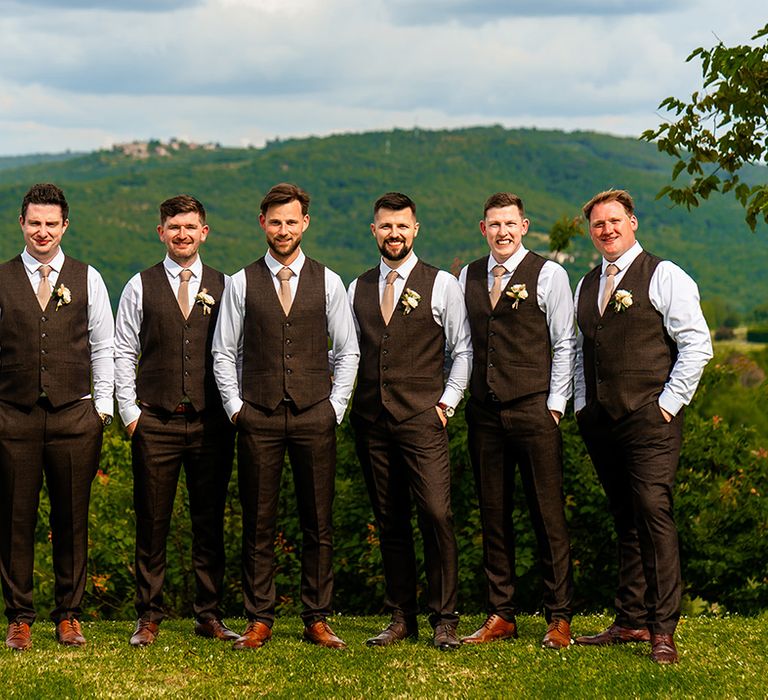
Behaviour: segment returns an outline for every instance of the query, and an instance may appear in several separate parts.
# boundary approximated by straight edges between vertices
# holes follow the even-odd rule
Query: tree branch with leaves
[[[751,38],[755,44],[727,47],[721,42],[711,49],[696,48],[686,61],[701,60],[703,82],[701,90],[694,92],[688,102],[668,96],[659,107],[673,113],[676,120],[663,123],[658,128],[645,131],[640,138],[656,143],[659,150],[668,154],[675,159],[670,183],[657,194],[657,199],[666,196],[677,204],[695,208],[713,192],[732,193],[746,211],[746,222],[754,232],[759,217],[768,223],[768,183],[751,185],[743,180],[744,168],[751,165],[765,165],[768,161],[768,23]],[[690,177],[685,182],[684,172]]]

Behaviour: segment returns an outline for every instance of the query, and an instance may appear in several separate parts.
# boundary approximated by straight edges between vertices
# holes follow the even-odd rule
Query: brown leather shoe
[[[63,645],[68,646],[81,647],[86,645],[86,640],[82,633],[80,622],[76,619],[64,619],[56,625],[56,637],[58,642]]]
[[[319,620],[305,627],[303,635],[305,640],[322,647],[337,649],[347,649],[346,643],[335,634],[325,620]]]
[[[150,645],[154,643],[159,633],[159,623],[152,622],[144,619],[138,619],[134,634],[130,637],[130,645],[136,647],[141,647]]]
[[[638,629],[623,627],[614,623],[601,633],[589,636],[580,636],[575,639],[575,643],[581,645],[608,645],[624,643],[645,642],[649,642],[651,638],[650,633],[647,629]]]
[[[366,640],[365,644],[368,646],[388,646],[409,639],[418,639],[418,625],[415,618],[407,619],[393,617],[389,625],[377,635]]]
[[[505,620],[500,616],[496,614],[492,614],[486,620],[481,627],[472,634],[461,639],[462,643],[467,644],[473,644],[484,643],[506,639],[517,638],[518,636],[515,622],[509,622]]]
[[[30,628],[29,624],[18,621],[13,621],[9,623],[6,640],[6,646],[17,651],[22,651],[27,650],[32,647]]]
[[[567,620],[559,618],[551,621],[543,638],[542,643],[542,648],[560,649],[569,647],[572,642],[570,632],[570,624]]]
[[[436,649],[443,651],[452,651],[457,649],[461,646],[461,642],[458,638],[456,632],[457,622],[450,622],[446,621],[437,623],[434,630],[433,645]]]
[[[194,631],[196,635],[208,638],[212,638],[223,641],[234,641],[239,639],[240,635],[230,629],[224,624],[222,620],[215,618],[209,618],[202,621],[196,620]]]
[[[654,634],[650,636],[652,648],[651,657],[653,661],[659,664],[675,664],[679,662],[678,655],[672,634]]]
[[[270,627],[263,623],[258,621],[250,621],[242,635],[233,643],[233,649],[237,650],[252,649],[260,648],[270,640],[272,635],[272,631]]]

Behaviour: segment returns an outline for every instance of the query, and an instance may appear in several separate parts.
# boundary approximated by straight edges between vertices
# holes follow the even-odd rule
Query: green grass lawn
[[[40,620],[33,628],[33,649],[20,654],[4,648],[0,656],[0,697],[8,698],[233,698],[259,696],[281,697],[388,698],[393,697],[646,698],[765,698],[768,675],[768,613],[758,617],[692,618],[683,620],[676,636],[682,663],[673,667],[659,667],[649,660],[649,645],[626,645],[601,649],[575,646],[559,652],[540,649],[539,642],[546,628],[542,617],[520,616],[518,640],[443,652],[432,649],[430,629],[424,620],[419,642],[405,642],[390,649],[368,649],[363,641],[386,623],[384,618],[337,616],[330,620],[335,631],[349,643],[348,651],[319,649],[301,641],[302,622],[296,617],[277,619],[272,641],[261,650],[234,652],[229,644],[194,637],[190,620],[164,621],[158,641],[149,648],[133,649],[128,644],[133,622],[87,622],[82,626],[90,644],[84,649],[63,649],[54,640],[52,623]],[[609,615],[575,617],[573,634],[597,632],[612,621]],[[482,622],[483,617],[463,617],[459,630],[466,635]],[[245,624],[240,620],[231,620],[233,628],[240,630]]]

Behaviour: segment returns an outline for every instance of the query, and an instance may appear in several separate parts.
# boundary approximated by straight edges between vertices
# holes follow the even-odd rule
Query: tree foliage
[[[692,93],[689,103],[671,96],[666,98],[659,107],[674,113],[676,120],[662,124],[657,128],[645,131],[640,138],[649,141],[656,141],[658,149],[673,157],[672,182],[660,191],[657,198],[666,196],[689,209],[696,207],[713,192],[732,193],[745,209],[747,223],[754,232],[759,217],[768,223],[768,183],[750,184],[744,177],[745,167],[768,163],[768,23],[751,38],[758,44],[727,47],[721,42],[711,49],[697,48],[686,61],[701,60],[703,82],[702,89]],[[683,173],[690,177],[686,180],[675,184]]]

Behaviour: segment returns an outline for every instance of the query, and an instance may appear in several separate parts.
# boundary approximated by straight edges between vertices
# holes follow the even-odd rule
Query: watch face
[[[455,413],[455,409],[452,407],[448,406],[444,409],[444,413],[447,418],[451,418],[453,417]]]

